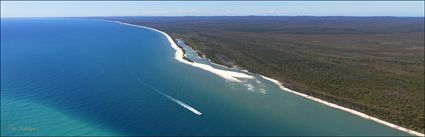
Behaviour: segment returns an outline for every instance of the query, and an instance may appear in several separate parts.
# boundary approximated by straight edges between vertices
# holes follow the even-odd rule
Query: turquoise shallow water
[[[174,59],[174,51],[165,37],[161,34],[152,30],[103,21],[76,19],[61,19],[1,19],[1,135],[407,135],[402,132],[356,116],[317,103],[281,90],[276,85],[255,75],[256,79],[245,80],[241,83],[227,81],[209,72],[181,63]],[[206,59],[198,58],[190,47],[185,47],[190,59],[210,65],[216,68],[231,70],[209,63]],[[203,113],[201,117],[178,104],[176,100],[180,101]]]

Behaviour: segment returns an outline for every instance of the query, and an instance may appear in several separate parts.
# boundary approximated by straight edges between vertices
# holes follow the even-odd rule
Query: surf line
[[[179,100],[172,97],[167,94],[162,92],[158,89],[153,86],[152,86],[148,84],[147,84],[140,79],[134,72],[131,72],[131,74],[133,74],[139,83],[154,90],[161,95],[164,96],[169,99],[183,107],[197,115],[201,116],[202,114],[202,113],[189,105]]]

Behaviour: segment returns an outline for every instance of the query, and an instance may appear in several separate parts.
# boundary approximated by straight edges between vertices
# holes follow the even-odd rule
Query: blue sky
[[[224,15],[228,16],[253,15],[272,15],[295,16],[301,15],[314,16],[419,16],[424,17],[424,1],[409,1],[405,2],[389,1],[324,1],[317,1],[313,2],[303,1],[271,1],[267,2],[241,1],[226,2],[222,1],[183,1],[179,2],[173,1],[130,1],[124,2],[102,1],[81,2],[73,1],[31,2],[17,1],[1,1],[1,17],[64,17],[87,16],[211,16]]]

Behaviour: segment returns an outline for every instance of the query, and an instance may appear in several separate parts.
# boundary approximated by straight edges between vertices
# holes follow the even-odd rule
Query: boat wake
[[[134,72],[131,72],[132,75],[136,78],[139,83],[146,87],[148,87],[154,90],[158,93],[162,95],[183,107],[197,115],[202,115],[202,113],[189,105],[179,100],[172,97],[167,94],[162,92],[158,89],[153,86],[152,86],[148,84],[147,84],[140,79]]]

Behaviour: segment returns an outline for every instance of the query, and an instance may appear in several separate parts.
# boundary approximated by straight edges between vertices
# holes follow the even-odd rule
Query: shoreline
[[[183,54],[183,59],[185,59],[185,60],[190,62],[193,63],[194,63],[194,61],[188,58],[187,59],[186,52],[183,47],[179,46],[178,47],[182,50]]]
[[[277,85],[281,90],[292,93],[294,94],[319,103],[336,109],[341,110],[368,120],[370,120],[389,127],[402,131],[411,135],[418,136],[425,136],[422,133],[402,127],[386,121],[373,117],[361,112],[351,109],[332,103],[326,101],[315,97],[311,96],[284,87],[279,81],[259,74],[255,74]],[[213,68],[211,66],[194,62],[194,63],[188,61],[183,59],[184,55],[183,51],[174,41],[168,34],[159,30],[153,28],[142,26],[126,23],[118,21],[114,21],[106,20],[107,21],[113,22],[125,25],[144,28],[152,30],[158,32],[162,34],[166,37],[169,42],[171,47],[176,50],[175,55],[175,59],[183,63],[211,72],[227,80],[235,82],[242,82],[236,78],[241,78],[250,79],[254,77],[243,73],[228,71]],[[229,67],[224,66],[227,68]]]
[[[191,66],[202,69],[203,70],[208,71],[229,81],[236,82],[243,82],[237,78],[246,79],[252,79],[256,77],[249,75],[248,75],[244,73],[237,72],[224,70],[213,68],[212,66],[204,64],[193,62],[193,63],[188,61],[183,58],[184,56],[183,50],[179,47],[169,35],[164,32],[158,30],[153,28],[126,23],[118,21],[113,21],[105,20],[107,21],[116,23],[130,26],[143,28],[155,31],[160,33],[164,35],[167,39],[173,49],[176,50],[174,58],[178,61]]]
[[[341,110],[360,117],[365,119],[370,120],[389,127],[405,132],[411,135],[418,136],[423,136],[425,135],[421,133],[416,131],[405,128],[386,121],[379,119],[375,117],[370,116],[364,113],[351,109],[332,103],[326,101],[312,96],[307,95],[303,93],[297,92],[293,90],[289,89],[285,87],[278,81],[274,79],[261,75],[259,75],[263,78],[277,85],[280,89],[297,95],[311,100],[325,105],[336,109]]]
[[[188,47],[192,48],[192,51],[193,49],[196,53],[197,51],[197,55],[199,55],[196,57],[206,59],[212,64],[222,67],[230,69],[237,69],[234,67],[231,68],[227,66],[221,64],[215,63],[211,60],[205,57],[203,57],[199,56],[201,54],[198,54],[198,50],[195,50],[191,47],[190,46]],[[179,40],[182,39],[184,38],[179,38]]]

